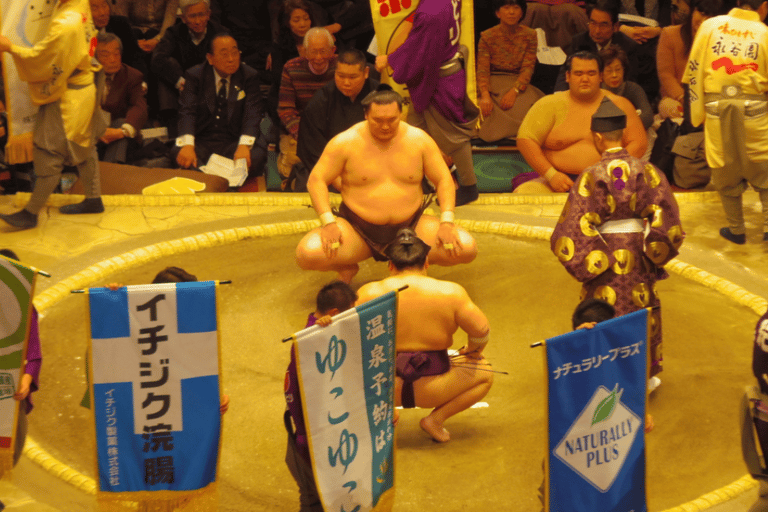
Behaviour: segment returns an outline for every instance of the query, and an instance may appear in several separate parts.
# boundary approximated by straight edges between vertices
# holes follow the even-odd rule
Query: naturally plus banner
[[[610,488],[621,469],[638,432],[643,426],[639,417],[620,402],[623,391],[617,383],[612,391],[600,385],[595,391],[591,399],[556,448],[554,454],[599,491],[604,493]]]
[[[645,418],[648,368],[647,335],[647,309],[596,324],[592,329],[580,329],[546,340],[548,454],[546,466],[546,485],[545,512],[647,512],[644,422]]]

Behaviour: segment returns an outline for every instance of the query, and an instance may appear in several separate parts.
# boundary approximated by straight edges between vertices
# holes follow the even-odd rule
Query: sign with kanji
[[[14,441],[19,403],[13,398],[23,373],[32,315],[32,301],[37,271],[27,267],[16,261],[0,256],[0,476],[13,466]]]
[[[546,355],[548,411],[548,455],[546,461],[546,511],[591,512],[598,510],[647,512],[644,432],[648,363],[647,341],[648,337],[647,310],[642,310],[600,323],[591,329],[580,329],[545,341]]]
[[[132,500],[130,493],[174,491],[195,491],[206,487],[216,480],[220,430],[219,358],[215,283],[211,281],[130,286],[113,291],[106,288],[89,289],[91,338],[92,406],[95,415],[98,476],[98,489],[101,494],[120,493],[120,499]]]
[[[294,343],[305,419],[315,480],[325,511],[345,512],[390,511],[394,495],[394,406],[396,291],[385,295],[337,315],[329,327],[313,326],[296,334]]]

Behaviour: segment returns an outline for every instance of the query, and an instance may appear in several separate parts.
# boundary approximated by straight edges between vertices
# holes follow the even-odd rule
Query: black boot
[[[100,197],[94,198],[86,198],[80,203],[67,205],[60,207],[59,211],[63,214],[91,214],[104,212],[104,208],[103,203]]]
[[[24,209],[13,214],[0,214],[0,219],[1,219],[12,226],[23,229],[29,229],[37,227],[38,216]]]
[[[742,245],[746,243],[746,238],[745,234],[736,234],[732,233],[728,227],[723,227],[719,232],[721,236],[730,241],[736,244]],[[764,239],[765,241],[765,234]]]

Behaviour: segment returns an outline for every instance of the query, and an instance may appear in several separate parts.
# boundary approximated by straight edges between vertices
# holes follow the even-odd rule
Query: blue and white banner
[[[581,329],[545,341],[546,353],[548,412],[548,440],[546,510],[574,512],[647,512],[644,426],[646,410],[648,359],[647,310],[642,310],[600,323],[591,329]]]
[[[359,512],[391,510],[394,494],[394,405],[396,292],[391,292],[376,299],[337,315],[329,327],[314,326],[296,333],[294,343],[305,419],[315,479],[325,510],[336,512]]]
[[[192,491],[205,487],[216,480],[220,430],[219,356],[215,281],[128,286],[114,291],[104,288],[89,289],[93,395],[92,407],[95,417],[99,492],[120,493],[150,491]]]

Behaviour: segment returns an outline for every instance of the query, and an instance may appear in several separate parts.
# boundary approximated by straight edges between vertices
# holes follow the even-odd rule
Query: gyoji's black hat
[[[591,119],[591,130],[600,133],[609,132],[626,128],[626,114],[607,97],[604,97],[598,109],[593,115]]]

